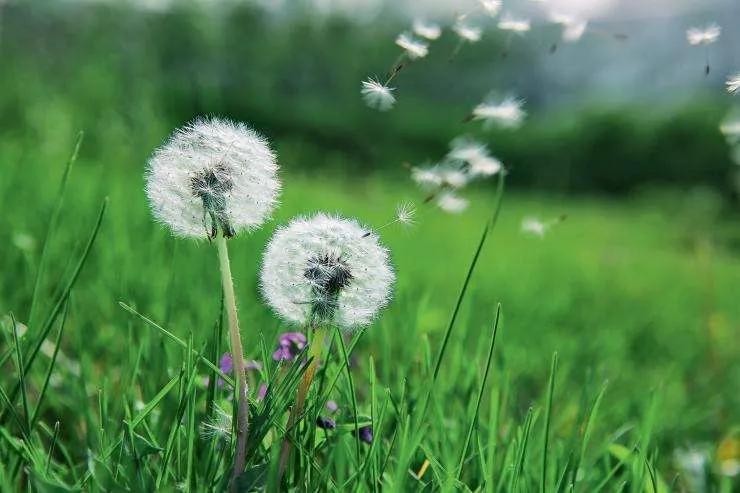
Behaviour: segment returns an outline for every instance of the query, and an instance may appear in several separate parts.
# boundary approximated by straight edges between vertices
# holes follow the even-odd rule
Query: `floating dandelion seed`
[[[396,98],[392,93],[395,89],[381,83],[378,80],[370,78],[362,82],[361,93],[366,104],[371,108],[381,111],[386,111],[392,108],[396,102]]]
[[[232,432],[232,417],[231,413],[228,413],[218,406],[214,404],[214,414],[207,420],[201,423],[200,430],[201,437],[205,440],[229,440]]]
[[[442,186],[442,178],[437,167],[411,167],[411,177],[413,181],[423,189],[429,190]]]
[[[553,22],[562,26],[563,30],[562,38],[564,42],[575,42],[581,39],[587,28],[589,22],[570,15],[558,13],[552,13],[551,18]]]
[[[488,149],[485,145],[478,142],[466,139],[454,139],[451,145],[451,149],[447,156],[450,160],[463,162],[465,165],[465,169],[471,178],[483,178],[492,176],[500,172],[503,168],[502,162],[490,155]]]
[[[407,226],[412,226],[415,222],[415,218],[416,210],[412,202],[402,202],[397,206],[396,211],[396,217],[394,222]]]
[[[176,236],[214,239],[219,229],[228,237],[241,231],[255,228],[265,222],[276,205],[280,186],[278,179],[276,159],[265,138],[244,124],[215,118],[197,120],[174,132],[167,142],[156,151],[148,162],[146,176],[146,192],[155,218],[168,226]]]
[[[439,38],[442,32],[441,27],[437,24],[417,19],[413,21],[412,30],[417,36],[424,38],[428,40],[435,40]]]
[[[442,211],[453,214],[458,214],[466,210],[469,204],[468,200],[458,196],[452,192],[443,192],[437,197],[436,202],[437,205]]]
[[[396,44],[404,50],[408,57],[412,60],[423,58],[428,54],[428,44],[415,38],[410,33],[401,33],[396,39]]]
[[[497,125],[503,128],[518,128],[522,123],[527,113],[522,108],[524,101],[513,97],[508,97],[500,101],[490,99],[481,103],[474,108],[469,119],[483,121],[486,126]]]
[[[717,23],[712,23],[703,28],[692,27],[686,31],[687,40],[691,46],[706,45],[712,44],[717,41],[721,33],[721,28]]]
[[[395,276],[389,263],[388,252],[380,243],[374,233],[366,234],[368,230],[355,221],[319,213],[312,217],[295,219],[289,225],[278,230],[268,244],[264,258],[260,281],[262,293],[268,304],[281,316],[290,322],[305,326],[313,326],[330,324],[347,330],[371,324],[380,309],[388,305]]]
[[[498,28],[505,31],[509,31],[518,34],[523,34],[527,32],[531,29],[531,24],[530,20],[526,19],[518,19],[508,14],[503,16],[498,23]]]
[[[731,76],[727,79],[726,84],[727,91],[731,94],[736,94],[740,93],[740,72]]]
[[[482,29],[468,24],[464,21],[464,17],[460,16],[456,22],[453,26],[453,30],[462,41],[470,43],[474,43],[479,41],[482,36]]]
[[[502,7],[502,0],[480,0],[480,4],[485,13],[491,17],[495,17],[499,14]]]
[[[536,218],[526,218],[522,221],[521,228],[522,232],[530,234],[542,238],[544,237],[547,230],[547,225],[540,220]]]

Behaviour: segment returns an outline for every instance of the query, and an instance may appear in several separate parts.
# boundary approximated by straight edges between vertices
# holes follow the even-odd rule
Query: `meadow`
[[[302,21],[281,25],[265,51],[243,42],[242,24],[261,37],[262,17],[250,9],[225,18],[223,31],[187,8],[151,18],[120,7],[14,6],[9,9],[0,54],[16,68],[0,75],[0,214],[2,282],[0,288],[0,486],[5,491],[227,491],[234,457],[232,378],[220,362],[229,348],[216,245],[177,238],[153,219],[144,189],[146,159],[173,129],[199,114],[215,114],[248,122],[267,135],[277,152],[283,191],[271,222],[228,241],[246,359],[260,364],[249,372],[250,420],[246,470],[233,485],[237,491],[421,491],[598,492],[737,491],[740,463],[740,371],[738,367],[740,240],[729,152],[716,126],[725,106],[712,96],[678,109],[659,108],[648,116],[638,107],[533,114],[521,130],[482,133],[510,171],[502,188],[501,175],[466,192],[470,208],[451,216],[427,204],[403,165],[442,155],[460,127],[460,86],[445,100],[439,87],[419,83],[420,73],[409,73],[408,105],[382,116],[362,106],[358,90],[362,63],[384,64],[393,48],[368,49],[368,60],[357,61],[355,51],[387,42],[385,27],[344,40],[349,27],[338,19],[320,27]],[[317,210],[354,218],[379,233],[397,275],[392,301],[371,326],[353,333],[334,332],[303,421],[285,431],[304,365],[272,359],[281,334],[298,329],[279,320],[261,297],[257,277],[266,243],[278,227]],[[405,200],[417,204],[416,225],[383,227]],[[522,230],[522,221],[533,215],[554,223],[542,238]],[[282,438],[288,435],[295,452],[282,479],[277,466]],[[301,62],[295,46],[303,42],[322,70]],[[450,73],[447,57],[431,62],[431,73]],[[318,418],[335,420],[333,430],[314,426]],[[472,50],[460,56],[467,63],[483,56]],[[203,62],[215,71],[193,70]]]

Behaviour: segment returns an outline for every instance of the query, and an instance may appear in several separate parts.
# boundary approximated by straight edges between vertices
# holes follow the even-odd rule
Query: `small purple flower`
[[[250,371],[261,371],[262,369],[262,365],[259,361],[255,360],[250,360],[245,363],[245,370]]]
[[[233,369],[233,360],[231,354],[227,352],[222,355],[219,363],[219,367],[222,372],[226,374],[231,373]]]
[[[275,361],[291,361],[297,356],[299,352],[305,348],[307,341],[306,336],[299,332],[287,332],[280,335],[278,339],[278,346],[272,356]]]
[[[266,384],[262,383],[259,387],[258,389],[257,398],[258,401],[261,401],[266,397],[268,388]]]
[[[373,431],[372,426],[366,426],[360,428],[358,433],[359,439],[363,442],[368,444],[372,444],[373,440]]]
[[[336,423],[334,419],[326,417],[318,416],[316,422],[317,427],[327,430],[332,430],[336,428]]]
[[[330,400],[328,401],[327,401],[325,406],[328,411],[332,413],[336,413],[338,409],[338,405],[334,400]]]

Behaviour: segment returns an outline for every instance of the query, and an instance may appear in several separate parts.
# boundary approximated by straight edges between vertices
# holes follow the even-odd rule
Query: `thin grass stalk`
[[[309,361],[308,366],[303,374],[297,389],[296,401],[291,411],[286,429],[286,436],[283,441],[279,463],[278,485],[280,483],[290,458],[291,448],[291,443],[287,436],[296,425],[299,417],[302,414],[306,399],[318,365],[327,333],[327,329],[322,327],[315,328],[313,339],[309,346]]]
[[[237,395],[236,448],[232,477],[232,481],[245,470],[249,412],[247,396],[246,367],[243,348],[241,341],[236,303],[227,245],[225,236],[221,233],[215,240],[218,252],[224,299],[228,322],[231,353],[234,367],[235,385]]]

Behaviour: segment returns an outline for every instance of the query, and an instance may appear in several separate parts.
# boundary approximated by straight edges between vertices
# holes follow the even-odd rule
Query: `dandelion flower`
[[[518,19],[510,15],[505,15],[507,16],[502,17],[498,24],[499,29],[514,32],[512,33],[522,34],[529,31],[531,27],[531,22],[527,19]]]
[[[717,23],[712,23],[703,28],[692,27],[686,31],[687,40],[691,46],[706,45],[712,44],[717,41],[721,33],[721,28]]]
[[[508,97],[500,101],[488,100],[481,103],[474,108],[472,112],[472,120],[482,120],[486,125],[497,125],[504,128],[518,128],[522,123],[527,113],[522,108],[523,104],[523,100],[511,97]]]
[[[387,249],[380,245],[378,237],[355,221],[320,213],[308,218],[297,218],[287,226],[279,229],[270,241],[265,252],[260,281],[262,293],[268,304],[281,316],[290,322],[301,325],[317,326],[331,324],[348,330],[370,324],[380,310],[388,304],[395,275],[390,265]]]
[[[483,9],[488,16],[493,17],[498,15],[502,7],[502,0],[480,0],[480,4]]]
[[[429,40],[435,40],[439,38],[441,34],[441,28],[438,24],[427,22],[418,19],[413,22],[412,30],[416,35]]]
[[[214,238],[220,229],[227,238],[241,231],[255,228],[266,221],[276,205],[280,186],[277,176],[278,165],[274,154],[265,138],[244,124],[216,118],[195,119],[196,120],[173,133],[167,142],[155,151],[148,163],[146,174],[146,192],[155,218],[168,226],[176,236],[199,238]]]
[[[470,43],[478,42],[481,38],[482,34],[482,29],[465,23],[463,19],[459,18],[452,28],[453,30],[458,36],[462,41],[466,41]]]
[[[436,203],[439,208],[445,212],[453,214],[458,214],[466,210],[469,204],[468,200],[465,199],[458,196],[452,192],[442,192],[437,198]]]
[[[375,79],[368,79],[362,82],[361,93],[364,100],[368,107],[382,111],[386,111],[392,108],[396,102],[396,98],[392,93],[395,89],[381,83]]]
[[[401,33],[396,39],[396,44],[404,50],[410,59],[414,60],[425,57],[428,53],[428,44],[415,38],[411,35],[407,33]]]
[[[726,82],[726,86],[727,90],[730,94],[736,94],[740,93],[740,72],[731,76],[730,76]]]

